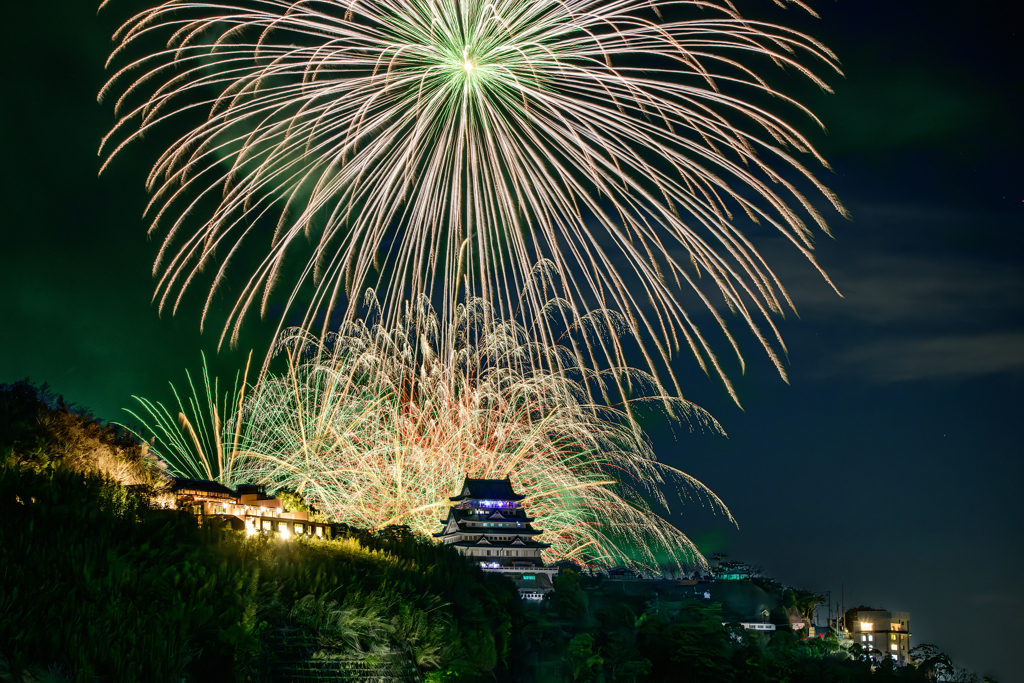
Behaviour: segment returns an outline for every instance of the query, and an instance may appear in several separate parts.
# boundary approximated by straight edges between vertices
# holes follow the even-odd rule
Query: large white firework
[[[655,459],[644,434],[628,410],[592,403],[586,384],[605,382],[610,371],[597,372],[575,364],[575,355],[565,347],[536,344],[526,330],[513,323],[494,321],[482,300],[457,307],[452,327],[458,350],[439,348],[441,324],[427,304],[407,308],[403,322],[393,329],[357,321],[321,340],[297,328],[284,331],[277,348],[289,358],[287,373],[264,377],[246,398],[241,415],[226,423],[241,426],[242,433],[222,437],[239,445],[230,475],[237,482],[256,482],[297,491],[331,519],[364,528],[407,525],[422,535],[436,532],[464,477],[510,478],[541,526],[554,558],[611,565],[703,562],[686,536],[661,516],[678,495],[700,501],[732,517],[717,496],[697,480]],[[675,411],[712,430],[719,427],[704,411],[679,399],[651,396],[655,406],[674,403]],[[632,369],[633,389],[651,385],[650,378]]]
[[[792,305],[781,284],[734,220],[734,213],[773,227],[814,264],[809,219],[827,231],[825,221],[797,184],[813,188],[842,213],[838,200],[791,153],[800,152],[825,163],[798,129],[756,102],[763,101],[816,123],[809,111],[768,84],[759,71],[775,63],[827,87],[802,61],[838,72],[834,55],[809,36],[775,25],[745,19],[725,0],[212,0],[171,0],[132,18],[117,31],[112,61],[143,51],[113,76],[100,95],[118,94],[118,122],[100,148],[111,159],[126,145],[177,117],[188,129],[161,154],[148,177],[153,232],[167,231],[154,267],[160,306],[176,309],[202,269],[213,272],[203,320],[245,239],[261,241],[262,262],[252,268],[223,329],[235,339],[244,314],[254,306],[266,311],[274,285],[293,287],[287,306],[304,304],[308,320],[368,286],[377,287],[393,323],[400,315],[400,302],[425,293],[446,309],[477,295],[491,301],[502,319],[542,320],[543,287],[529,274],[535,263],[549,258],[560,293],[570,298],[572,316],[595,306],[622,313],[651,346],[643,351],[652,369],[687,347],[706,370],[725,372],[684,307],[680,293],[691,287],[711,310],[716,294],[749,325],[784,376],[775,348],[785,349],[770,314]],[[289,253],[302,265],[286,275],[281,271]]]

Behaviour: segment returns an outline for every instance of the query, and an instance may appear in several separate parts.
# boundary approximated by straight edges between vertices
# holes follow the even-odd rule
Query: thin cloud
[[[927,337],[907,339],[884,339],[855,345],[837,353],[831,365],[825,364],[820,370],[820,375],[855,374],[872,382],[887,383],[932,379],[957,379],[987,374],[1024,371],[1024,332],[956,336]]]
[[[777,240],[761,249],[770,261],[781,265],[776,271],[786,286],[805,322],[833,339],[815,374],[829,376],[853,374],[864,380],[882,383],[934,379],[951,379],[1006,372],[1020,372],[1024,367],[1024,269],[1018,260],[1007,257],[1014,246],[1004,245],[1009,251],[985,237],[993,232],[977,226],[997,227],[1003,217],[975,215],[934,206],[880,205],[856,207],[856,227],[840,232],[838,241],[821,245],[821,263],[844,296],[839,299],[814,270],[782,253],[783,245]]]

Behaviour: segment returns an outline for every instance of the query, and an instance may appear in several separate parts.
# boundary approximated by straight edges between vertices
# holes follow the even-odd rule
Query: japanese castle
[[[527,516],[521,502],[526,496],[515,493],[509,479],[473,479],[466,477],[459,494],[450,498],[454,505],[450,508],[442,531],[432,535],[445,544],[454,545],[460,553],[474,559],[484,571],[501,573],[513,579],[523,599],[539,599],[552,588],[552,578],[558,572],[557,568],[544,566],[541,553],[551,545],[535,540],[543,531],[532,527],[533,518]]]

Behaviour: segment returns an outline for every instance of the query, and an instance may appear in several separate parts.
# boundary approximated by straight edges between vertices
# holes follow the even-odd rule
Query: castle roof
[[[444,537],[456,533],[490,536],[500,535],[535,536],[542,534],[542,530],[535,529],[528,523],[515,527],[476,527],[465,524],[466,520],[449,513],[448,519],[439,521],[445,526],[440,532],[431,534],[435,537]]]
[[[492,521],[515,522],[523,524],[528,524],[534,522],[535,518],[526,516],[520,507],[516,510],[516,514],[502,514],[497,511],[487,511],[479,512],[469,509],[450,508],[448,517],[439,521],[444,524],[453,516],[460,521],[467,522],[481,522]]]
[[[521,501],[526,497],[515,493],[508,477],[501,479],[472,479],[467,476],[464,480],[462,488],[458,495],[449,499],[454,502],[470,499],[479,500],[492,500]]]
[[[484,536],[476,540],[457,541],[451,545],[459,547],[471,547],[488,546],[502,548],[522,547],[527,548],[549,548],[550,544],[545,543],[529,539],[524,539],[517,536],[513,541],[498,541],[493,538]]]

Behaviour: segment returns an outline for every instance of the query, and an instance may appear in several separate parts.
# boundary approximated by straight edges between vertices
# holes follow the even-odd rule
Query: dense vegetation
[[[153,506],[152,494],[162,475],[141,445],[37,388],[21,383],[0,386],[0,515],[0,680],[23,681],[254,681],[283,680],[280,667],[294,659],[358,661],[381,664],[398,657],[425,680],[574,681],[788,681],[926,681],[955,670],[937,649],[926,650],[922,667],[872,666],[856,648],[842,649],[835,639],[804,639],[784,629],[769,637],[724,624],[720,605],[697,601],[669,605],[611,592],[600,580],[568,571],[556,578],[556,590],[543,605],[523,607],[512,584],[500,576],[486,575],[454,551],[395,528],[376,533],[354,530],[333,541],[279,539],[233,532],[209,523],[201,527],[190,514]],[[781,604],[806,612],[809,594],[779,589]]]
[[[545,608],[528,615],[524,638],[525,651],[538,681],[638,682],[665,683],[680,681],[691,683],[764,683],[883,682],[924,683],[937,680],[979,683],[979,678],[957,667],[934,646],[917,647],[918,665],[895,666],[890,658],[875,666],[858,644],[844,649],[834,634],[810,639],[781,625],[775,633],[748,631],[736,623],[723,623],[722,605],[697,600],[674,605],[638,597],[623,596],[600,579],[563,571],[556,579],[556,589]]]

